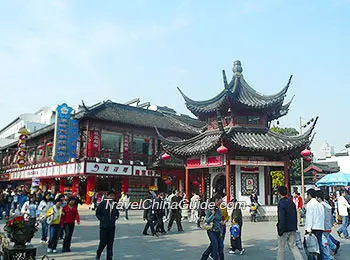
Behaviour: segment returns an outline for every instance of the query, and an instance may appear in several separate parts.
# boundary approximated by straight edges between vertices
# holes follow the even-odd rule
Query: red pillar
[[[127,193],[128,191],[129,181],[129,177],[125,176],[124,176],[122,178],[122,192]]]
[[[60,193],[64,194],[62,193],[64,193],[64,189],[65,179],[64,178],[60,178],[60,183],[59,181],[60,184],[59,189]]]
[[[86,194],[86,204],[90,204],[89,190],[90,191],[94,191],[95,189],[96,180],[96,176],[92,175],[88,176],[87,175],[87,179]]]
[[[189,171],[187,167],[186,166],[185,173],[185,188],[186,198],[188,201],[189,197],[189,193],[188,195],[189,189]]]
[[[204,195],[205,191],[205,183],[204,170],[202,170],[201,175],[201,189],[202,197]]]
[[[230,190],[230,161],[228,156],[226,153],[226,191],[227,203],[229,203],[231,199]]]
[[[72,182],[72,194],[76,193],[74,192],[79,192],[79,184],[80,182],[79,177],[73,177]]]
[[[288,190],[288,195],[290,192],[290,182],[289,167],[289,161],[287,160],[285,160],[284,165],[284,184],[287,188]]]

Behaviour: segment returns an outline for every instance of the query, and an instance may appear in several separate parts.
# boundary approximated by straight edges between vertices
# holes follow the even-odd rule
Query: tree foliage
[[[271,171],[270,174],[272,178],[272,188],[276,188],[280,186],[283,186],[284,184],[284,172],[282,171]]]
[[[292,183],[296,184],[296,182],[300,183],[301,181],[301,168],[300,159],[294,159],[291,163],[291,175]],[[277,126],[272,126],[270,129],[271,131],[282,134],[288,136],[295,136],[299,135],[299,132],[294,128],[281,128]]]

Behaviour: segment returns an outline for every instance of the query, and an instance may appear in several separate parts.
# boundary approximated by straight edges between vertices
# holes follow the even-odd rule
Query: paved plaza
[[[114,246],[114,259],[157,260],[190,260],[200,259],[202,253],[207,247],[209,242],[205,231],[196,228],[196,225],[187,221],[183,221],[184,233],[178,233],[174,224],[173,231],[166,235],[158,237],[146,236],[141,235],[144,225],[141,211],[132,211],[130,215],[130,221],[124,220],[122,211],[121,217],[117,224],[116,234]],[[246,249],[245,255],[228,255],[229,240],[226,236],[225,245],[225,255],[226,259],[276,259],[277,247],[275,222],[267,222],[255,223],[245,222],[243,226],[243,245]],[[72,252],[68,253],[61,253],[62,241],[59,242],[57,254],[49,254],[50,258],[63,260],[82,259],[90,260],[95,259],[95,254],[99,240],[99,233],[98,222],[92,212],[82,208],[80,211],[82,220],[80,226],[76,226],[73,239],[72,248]],[[343,239],[341,248],[336,259],[342,260],[346,260],[350,254],[350,242]],[[38,248],[37,254],[38,258],[46,254],[47,245],[40,245],[40,230],[32,241],[32,244]],[[290,252],[287,252],[286,260],[292,259]],[[105,252],[101,258],[105,260]]]

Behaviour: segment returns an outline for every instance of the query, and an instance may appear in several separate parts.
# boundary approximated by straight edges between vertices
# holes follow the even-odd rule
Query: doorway
[[[215,177],[213,181],[213,195],[217,194],[223,197],[227,194],[225,194],[226,183],[226,179],[224,174],[220,174]]]

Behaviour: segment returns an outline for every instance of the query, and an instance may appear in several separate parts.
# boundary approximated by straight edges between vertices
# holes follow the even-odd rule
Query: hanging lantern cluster
[[[18,151],[16,155],[17,155],[17,159],[16,161],[18,168],[22,168],[26,162],[26,160],[25,158],[27,154],[27,145],[28,135],[29,133],[27,129],[25,128],[23,128],[19,130],[20,137],[19,135]]]
[[[311,152],[310,150],[306,149],[304,149],[301,153],[301,155],[303,158],[305,162],[312,162],[312,158],[310,157],[312,153]]]

